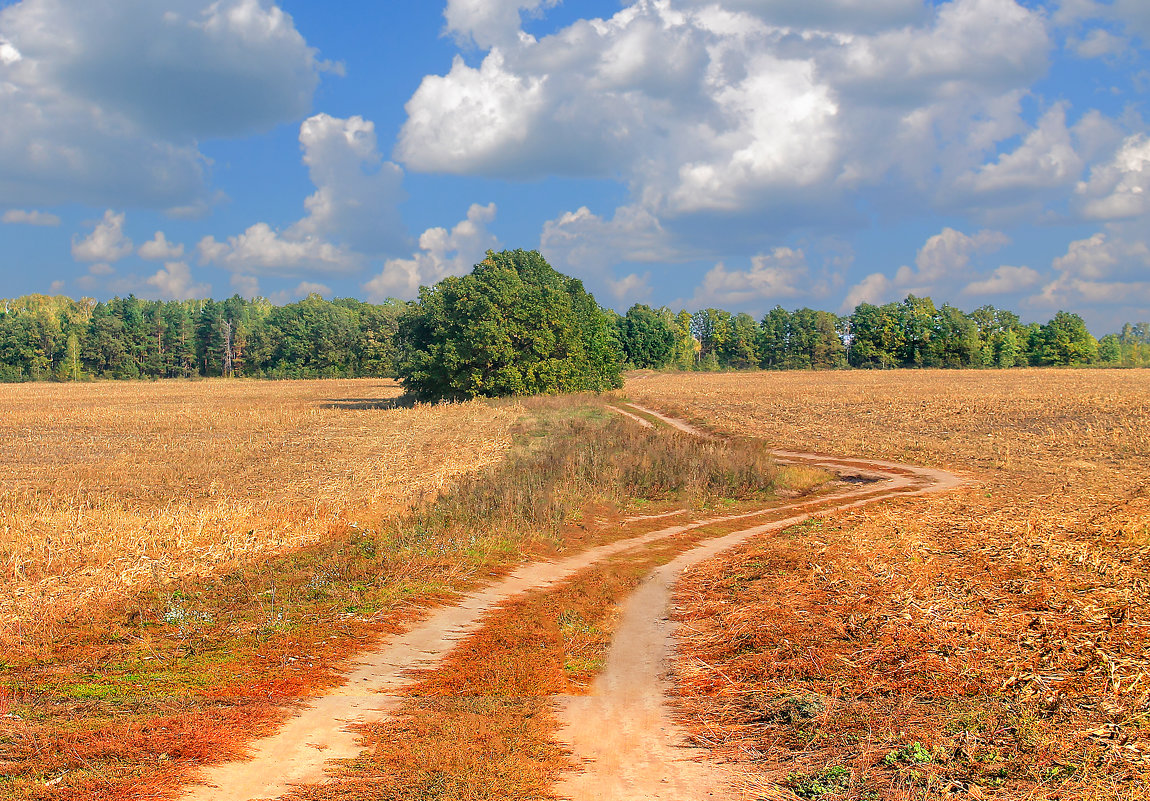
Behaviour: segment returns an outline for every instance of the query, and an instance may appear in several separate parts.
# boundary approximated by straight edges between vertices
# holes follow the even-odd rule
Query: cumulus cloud
[[[487,51],[477,63],[457,58],[447,74],[426,76],[410,100],[394,155],[408,170],[530,179],[555,174],[619,179],[631,193],[616,217],[644,212],[658,228],[677,231],[673,248],[709,253],[714,244],[712,220],[726,219],[728,237],[761,233],[765,226],[839,226],[857,216],[858,193],[873,188],[913,205],[951,204],[961,176],[978,176],[984,186],[1014,186],[1037,197],[1057,179],[1072,187],[1079,153],[1039,141],[981,174],[987,156],[998,159],[998,143],[1027,132],[1021,101],[1047,69],[1052,43],[1045,14],[1013,0],[955,0],[930,5],[919,0],[636,0],[608,18],[579,20],[539,40],[521,31],[520,12],[543,9],[544,3],[451,3],[448,29],[466,33]],[[565,235],[604,224],[590,220],[552,220],[544,234],[544,247],[594,250],[594,243],[571,244]],[[1038,159],[1041,170],[1026,172],[1028,158]],[[499,34],[475,35],[489,23]],[[1043,134],[1057,134],[1054,117]]]
[[[157,231],[152,239],[140,246],[138,254],[142,259],[158,261],[176,261],[182,258],[184,254],[184,244],[170,243],[162,231]]]
[[[474,203],[469,209],[466,218],[450,230],[440,227],[430,228],[421,235],[419,242],[420,250],[409,259],[392,259],[387,261],[382,271],[362,286],[371,301],[378,302],[390,297],[412,299],[416,297],[420,286],[432,284],[450,275],[464,275],[481,260],[486,251],[499,248],[498,240],[486,227],[496,218],[497,206],[492,203],[485,206]]]
[[[725,0],[723,7],[752,14],[771,25],[848,32],[871,31],[921,22],[926,16],[926,9],[922,0],[766,0]],[[714,4],[714,0],[690,0],[684,5],[696,8],[705,8]]]
[[[153,289],[153,293],[158,299],[167,300],[184,300],[211,297],[211,285],[204,283],[196,283],[192,277],[189,265],[184,262],[169,262],[150,277],[146,278],[144,283]]]
[[[374,123],[356,115],[346,120],[320,114],[307,119],[301,126],[299,141],[304,152],[303,159],[316,190],[304,203],[309,215],[293,226],[289,235],[295,238],[318,237],[333,239],[359,252],[376,253],[392,250],[404,240],[404,228],[397,208],[405,197],[402,187],[403,171],[397,164],[384,161],[378,150]]]
[[[299,139],[316,192],[303,201],[308,215],[280,231],[264,222],[253,224],[244,233],[219,241],[211,235],[202,239],[197,247],[201,263],[215,263],[231,271],[251,275],[296,275],[310,270],[334,273],[350,273],[361,269],[368,257],[394,252],[406,238],[397,208],[403,199],[402,170],[393,163],[385,162],[378,151],[374,124],[357,116],[342,120],[322,113],[302,122]]]
[[[1106,231],[1099,232],[1088,238],[1071,242],[1065,255],[1053,260],[1054,278],[1041,287],[1040,291],[1028,299],[1028,306],[1046,310],[1069,308],[1097,313],[1103,310],[1139,307],[1142,312],[1150,302],[1150,250],[1141,228],[1136,226],[1110,225]]]
[[[987,278],[972,282],[963,289],[963,294],[979,296],[984,295],[999,295],[1016,293],[1031,288],[1040,282],[1041,276],[1037,271],[1025,266],[1004,266],[999,267]]]
[[[195,141],[208,137],[243,135],[301,116],[308,111],[322,65],[282,9],[267,0],[23,0],[0,9],[0,116],[7,122],[0,132],[0,196],[21,197],[38,204],[66,202],[137,204],[160,208],[184,206],[203,198],[207,173]]]
[[[518,39],[523,12],[538,14],[543,9],[557,5],[561,0],[448,0],[444,14],[447,30],[465,43],[470,42],[486,49]]]
[[[618,208],[612,219],[604,219],[583,206],[573,212],[567,212],[545,223],[541,236],[540,251],[552,264],[594,272],[621,261],[654,263],[675,260],[681,257],[681,253],[672,245],[668,234],[654,215],[638,205]]]
[[[0,66],[10,66],[22,60],[22,54],[9,42],[0,37]]]
[[[244,233],[227,238],[226,242],[217,241],[213,236],[203,237],[197,248],[201,264],[213,263],[232,271],[255,275],[285,276],[310,271],[318,271],[340,273],[354,272],[361,264],[357,255],[326,241],[313,237],[299,239],[286,237],[263,222],[250,226]]]
[[[850,310],[860,303],[877,303],[894,300],[907,294],[926,295],[933,293],[940,285],[951,286],[964,284],[973,259],[977,255],[990,253],[1009,243],[1009,238],[1001,232],[985,230],[971,236],[948,227],[939,234],[931,237],[918,252],[914,267],[903,265],[892,278],[879,272],[869,275],[848,291],[842,309]]]
[[[1089,20],[1101,20],[1120,23],[1129,34],[1141,37],[1150,42],[1150,7],[1142,0],[1106,0],[1102,3],[1098,0],[1061,0],[1053,15],[1053,20],[1060,25],[1070,25]]]
[[[769,253],[759,254],[752,258],[750,270],[728,270],[723,263],[718,264],[706,274],[689,305],[697,308],[712,306],[741,308],[751,303],[773,303],[819,293],[826,290],[825,284],[814,287],[806,255],[803,251],[780,246]]]
[[[1059,103],[1047,111],[1017,149],[1000,157],[997,162],[987,164],[965,177],[969,185],[975,192],[988,192],[1049,189],[1076,182],[1085,165],[1075,148],[1066,124],[1067,103]]]
[[[131,254],[134,249],[133,242],[123,233],[123,227],[126,217],[124,213],[116,214],[109,209],[87,237],[78,240],[73,236],[71,253],[74,259],[83,262],[116,262]]]
[[[231,276],[230,283],[234,290],[242,296],[249,299],[255,298],[260,296],[260,286],[259,279],[255,276],[236,273]]]
[[[1129,41],[1102,28],[1095,28],[1087,33],[1084,38],[1070,40],[1069,45],[1079,57],[1089,59],[1116,55],[1127,49],[1130,45]]]
[[[328,286],[317,282],[303,281],[294,288],[273,293],[269,299],[273,304],[282,305],[303,299],[311,295],[332,296],[332,289]]]
[[[0,219],[4,224],[19,224],[35,226],[53,227],[61,225],[61,219],[56,215],[35,210],[24,210],[14,209],[5,212]]]
[[[1082,202],[1083,213],[1088,219],[1107,220],[1128,219],[1146,214],[1150,209],[1150,140],[1142,133],[1127,138],[1110,162],[1097,165],[1092,169],[1088,180],[1078,184],[1077,192]]]

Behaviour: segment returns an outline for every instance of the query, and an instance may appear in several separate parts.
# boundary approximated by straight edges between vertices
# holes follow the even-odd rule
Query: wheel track
[[[963,483],[950,473],[893,463],[776,450],[778,460],[821,467],[845,474],[879,479],[877,484],[782,506],[679,524],[593,548],[562,560],[529,564],[487,587],[463,596],[457,604],[433,612],[428,618],[364,656],[340,686],[307,704],[274,734],[252,743],[250,759],[211,766],[180,796],[185,801],[248,801],[282,797],[296,785],[322,782],[330,760],[353,758],[363,751],[352,726],[384,720],[400,705],[399,692],[411,683],[411,672],[437,668],[459,640],[481,628],[486,613],[526,592],[550,587],[613,555],[698,528],[800,510],[798,514],[706,541],[657,570],[627,602],[606,666],[587,699],[561,699],[562,737],[585,769],[565,776],[558,792],[577,801],[585,799],[704,798],[726,797],[734,779],[725,771],[700,761],[701,752],[683,747],[684,733],[671,721],[665,699],[668,686],[666,675],[673,634],[666,617],[672,585],[683,570],[763,533],[779,530],[818,514],[860,506],[891,497],[941,491]],[[714,438],[691,425],[634,404],[627,404],[633,411],[611,407],[647,427],[646,414],[694,436]],[[669,516],[630,518],[625,523]]]

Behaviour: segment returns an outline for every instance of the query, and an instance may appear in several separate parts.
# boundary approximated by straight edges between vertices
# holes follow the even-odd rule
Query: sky
[[[39,293],[103,299],[130,293],[155,300],[260,295],[282,304],[307,296],[410,299],[445,276],[467,273],[488,249],[538,249],[558,270],[581,279],[603,305],[623,311],[636,302],[693,310],[710,306],[760,315],[776,305],[847,312],[860,302],[885,303],[916,293],[968,310],[990,303],[1042,323],[1060,309],[1080,313],[1098,336],[1150,317],[1150,57],[1150,2],[1139,0],[437,0],[413,3],[372,0],[0,0],[0,297]]]

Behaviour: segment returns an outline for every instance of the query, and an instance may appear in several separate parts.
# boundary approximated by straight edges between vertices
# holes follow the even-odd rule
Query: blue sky
[[[601,302],[622,311],[635,302],[762,313],[777,304],[847,311],[860,301],[882,303],[914,292],[967,309],[989,302],[1042,322],[1060,308],[1080,312],[1099,335],[1150,317],[1150,152],[1145,107],[1150,89],[1150,4],[1142,0],[664,0],[561,2],[554,0],[444,0],[438,3],[279,0],[0,0],[0,297],[39,292],[106,298],[119,293],[162,299],[259,294],[284,303],[311,293],[372,299],[415,296],[419,286],[468,270],[488,248],[539,248],[558,269],[583,279]]]

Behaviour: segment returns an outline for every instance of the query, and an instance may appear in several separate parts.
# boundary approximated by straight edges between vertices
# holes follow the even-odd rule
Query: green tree
[[[902,318],[902,310],[898,304],[891,303],[880,307],[864,303],[857,306],[850,318],[851,339],[849,357],[850,365],[858,367],[877,367],[885,369],[898,365],[905,346],[905,336]]]
[[[791,329],[791,314],[777,304],[760,320],[758,335],[758,350],[760,361],[760,366],[764,369],[779,369],[785,366],[788,353],[788,341]]]
[[[433,287],[422,287],[418,303],[408,308],[399,320],[397,373],[410,394],[421,400],[464,399],[479,396],[524,395],[618,388],[623,382],[607,316],[579,281],[558,273],[536,251],[491,252],[468,276],[447,278]]]
[[[1041,327],[1038,339],[1040,344],[1039,357],[1042,364],[1063,366],[1088,364],[1098,360],[1098,343],[1089,332],[1084,321],[1079,315],[1060,310],[1051,321]]]
[[[669,322],[675,336],[675,343],[671,363],[678,370],[692,370],[696,368],[699,356],[700,345],[697,339],[692,335],[692,315],[685,310],[680,310]]]
[[[728,315],[725,321],[727,327],[718,355],[722,368],[742,370],[757,366],[759,361],[757,351],[758,328],[753,318],[746,313],[740,313],[732,317]]]
[[[676,337],[667,316],[643,304],[634,304],[622,319],[622,342],[626,361],[637,368],[661,368],[666,366],[672,358],[676,342]]]
[[[1097,353],[1099,361],[1111,365],[1120,364],[1122,361],[1122,347],[1118,335],[1114,334],[1110,334],[1103,337],[1098,343]]]

